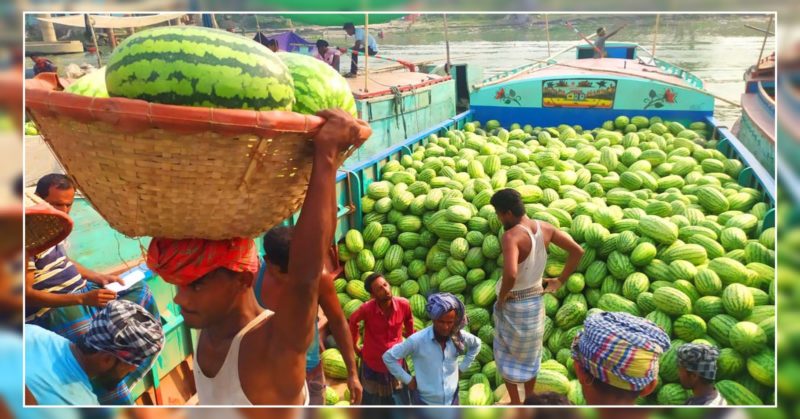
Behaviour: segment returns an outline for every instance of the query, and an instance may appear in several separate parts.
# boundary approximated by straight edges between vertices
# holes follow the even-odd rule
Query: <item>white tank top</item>
[[[539,222],[538,220],[536,221],[537,231],[535,235],[524,224],[519,224],[513,228],[521,228],[527,233],[531,240],[531,250],[525,260],[518,264],[517,277],[511,291],[515,291],[533,288],[538,292],[543,291],[542,279],[545,269],[547,258],[547,254]],[[498,281],[496,287],[496,291],[498,295],[503,281]]]
[[[193,371],[197,392],[199,405],[253,406],[246,396],[241,386],[238,367],[239,363],[240,344],[242,339],[251,329],[272,316],[274,312],[265,310],[239,331],[232,341],[224,362],[215,377],[211,378],[206,376],[198,365],[196,351],[193,360]],[[309,405],[309,396],[307,385],[303,385],[304,405]]]

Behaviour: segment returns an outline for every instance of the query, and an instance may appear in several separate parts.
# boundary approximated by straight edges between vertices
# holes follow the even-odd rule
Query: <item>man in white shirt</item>
[[[355,37],[355,43],[352,49],[353,51],[351,58],[351,68],[349,73],[344,77],[355,77],[357,73],[358,53],[362,53],[366,51],[371,57],[378,53],[378,46],[374,37],[370,35],[365,42],[365,32],[363,28],[356,29],[352,22],[348,22],[343,25],[343,28],[347,35]]]

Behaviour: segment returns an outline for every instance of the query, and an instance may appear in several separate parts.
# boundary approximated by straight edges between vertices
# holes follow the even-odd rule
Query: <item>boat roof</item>
[[[604,75],[624,76],[655,80],[679,85],[687,87],[694,87],[679,75],[665,72],[659,66],[648,64],[641,60],[610,58],[567,60],[554,63],[537,70],[516,76],[512,79],[560,77],[567,75],[594,76],[602,77]]]
[[[482,83],[472,87],[478,88],[512,80],[573,76],[626,77],[645,79],[668,83],[688,88],[703,89],[703,82],[697,76],[686,70],[663,60],[656,58],[636,43],[618,42],[606,44],[610,56],[603,58],[593,58],[592,46],[586,45],[577,45],[564,50],[546,60],[535,60],[531,63],[485,79]],[[568,52],[575,49],[575,56],[567,58],[563,56]]]
[[[394,94],[393,89],[403,92],[419,89],[435,84],[443,82],[451,79],[451,77],[417,72],[397,71],[398,72],[369,73],[369,78],[365,89],[365,74],[361,73],[356,77],[346,79],[356,100],[361,100]]]

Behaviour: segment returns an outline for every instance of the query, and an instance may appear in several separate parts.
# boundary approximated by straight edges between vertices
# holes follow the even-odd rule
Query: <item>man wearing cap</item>
[[[670,346],[669,336],[660,328],[650,321],[622,312],[603,312],[592,315],[585,320],[584,329],[576,337],[572,345],[572,353],[576,375],[582,386],[584,396],[589,405],[633,405],[638,397],[645,397],[651,393],[657,385],[659,358]],[[608,417],[614,417],[610,412]]]
[[[314,321],[317,315],[319,282],[323,269],[325,257],[332,242],[337,219],[337,209],[335,179],[339,157],[347,148],[360,146],[370,128],[342,110],[326,110],[316,114],[327,120],[314,137],[313,165],[308,189],[289,249],[288,280],[274,312],[260,308],[252,287],[260,266],[253,239],[206,240],[202,239],[177,240],[154,238],[148,248],[147,265],[166,281],[178,286],[174,300],[180,307],[186,326],[200,330],[193,359],[199,405],[289,405],[308,404],[308,393],[305,381],[305,365],[306,353],[313,337]]]
[[[139,305],[126,300],[112,300],[92,320],[88,330],[76,344],[54,333],[35,325],[25,325],[26,361],[25,385],[26,389],[26,404],[53,405],[98,405],[99,401],[93,390],[93,385],[111,389],[132,372],[143,366],[149,369],[155,356],[162,350],[164,338],[161,323]]]
[[[398,380],[407,385],[411,393],[411,402],[415,405],[458,405],[458,390],[459,371],[466,371],[480,352],[481,342],[479,338],[463,330],[467,323],[464,304],[451,293],[439,293],[430,295],[425,309],[434,324],[415,333],[383,354],[383,360],[387,368]],[[400,361],[411,355],[415,373],[414,378],[402,368]],[[461,355],[465,355],[459,365],[457,357]]]
[[[686,405],[727,406],[726,400],[716,389],[714,384],[716,375],[717,361],[719,354],[719,350],[712,346],[701,344],[694,344],[688,343],[678,348],[677,352],[679,377],[681,385],[685,388],[692,390],[694,396],[687,400]]]

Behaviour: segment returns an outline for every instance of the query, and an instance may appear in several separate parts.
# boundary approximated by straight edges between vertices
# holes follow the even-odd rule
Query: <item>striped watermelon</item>
[[[279,57],[261,44],[235,34],[220,30],[193,26],[169,26],[149,29],[138,32],[124,40],[109,57],[106,73],[106,85],[110,95],[145,100],[149,102],[179,105],[224,108],[268,110],[292,110],[295,103],[294,83],[290,71]],[[314,97],[319,97],[320,93],[315,92]]]
[[[697,290],[701,295],[707,296],[711,295],[716,296],[721,294],[723,287],[722,281],[716,273],[709,269],[699,269],[694,279],[694,283]]]
[[[763,401],[749,390],[740,384],[732,380],[723,380],[716,383],[716,388],[725,399],[728,405],[735,405],[748,406],[763,405]]]
[[[725,310],[729,315],[741,320],[750,315],[755,304],[752,294],[748,287],[741,284],[731,284],[725,288],[722,294],[722,303]]]
[[[653,294],[654,302],[658,310],[676,317],[682,315],[691,313],[692,309],[692,304],[689,297],[678,289],[669,287],[660,287]]]
[[[709,320],[715,316],[720,314],[724,314],[725,310],[721,298],[716,296],[705,296],[695,300],[693,309],[694,313],[705,320]]]
[[[718,341],[723,347],[731,347],[729,337],[731,329],[737,324],[737,320],[732,316],[725,314],[721,314],[713,317],[708,321],[707,326],[709,336]]]
[[[639,317],[641,314],[636,303],[618,295],[617,294],[603,294],[598,302],[598,308],[610,312],[625,312]]]
[[[699,316],[691,314],[688,314],[678,317],[673,324],[673,333],[679,338],[687,341],[691,341],[703,337],[706,333],[706,322]]]
[[[747,370],[751,377],[761,384],[768,387],[774,387],[775,383],[775,358],[774,354],[771,350],[767,349],[759,353],[748,358],[746,364]]]
[[[587,306],[576,303],[570,303],[562,306],[556,312],[554,320],[557,326],[562,329],[567,329],[582,323],[585,318],[587,310]]]
[[[764,331],[755,323],[743,321],[736,324],[730,329],[728,337],[730,342],[730,346],[738,352],[745,356],[755,355],[766,348],[767,337]]]
[[[326,63],[308,55],[278,51],[278,55],[290,71],[294,83],[296,103],[291,110],[305,114],[314,114],[325,109],[341,109],[356,117],[357,113],[355,100],[349,85],[339,72]]]
[[[727,379],[737,377],[745,368],[745,358],[740,354],[731,348],[721,348],[717,363],[717,379]]]
[[[669,221],[657,216],[645,215],[639,219],[638,231],[641,235],[649,237],[662,244],[669,245],[676,241],[678,237],[678,229],[676,225]]]
[[[68,86],[63,90],[66,92],[83,96],[103,98],[108,98],[109,94],[106,87],[105,76],[106,78],[106,67],[103,67],[81,77],[76,81]]]

